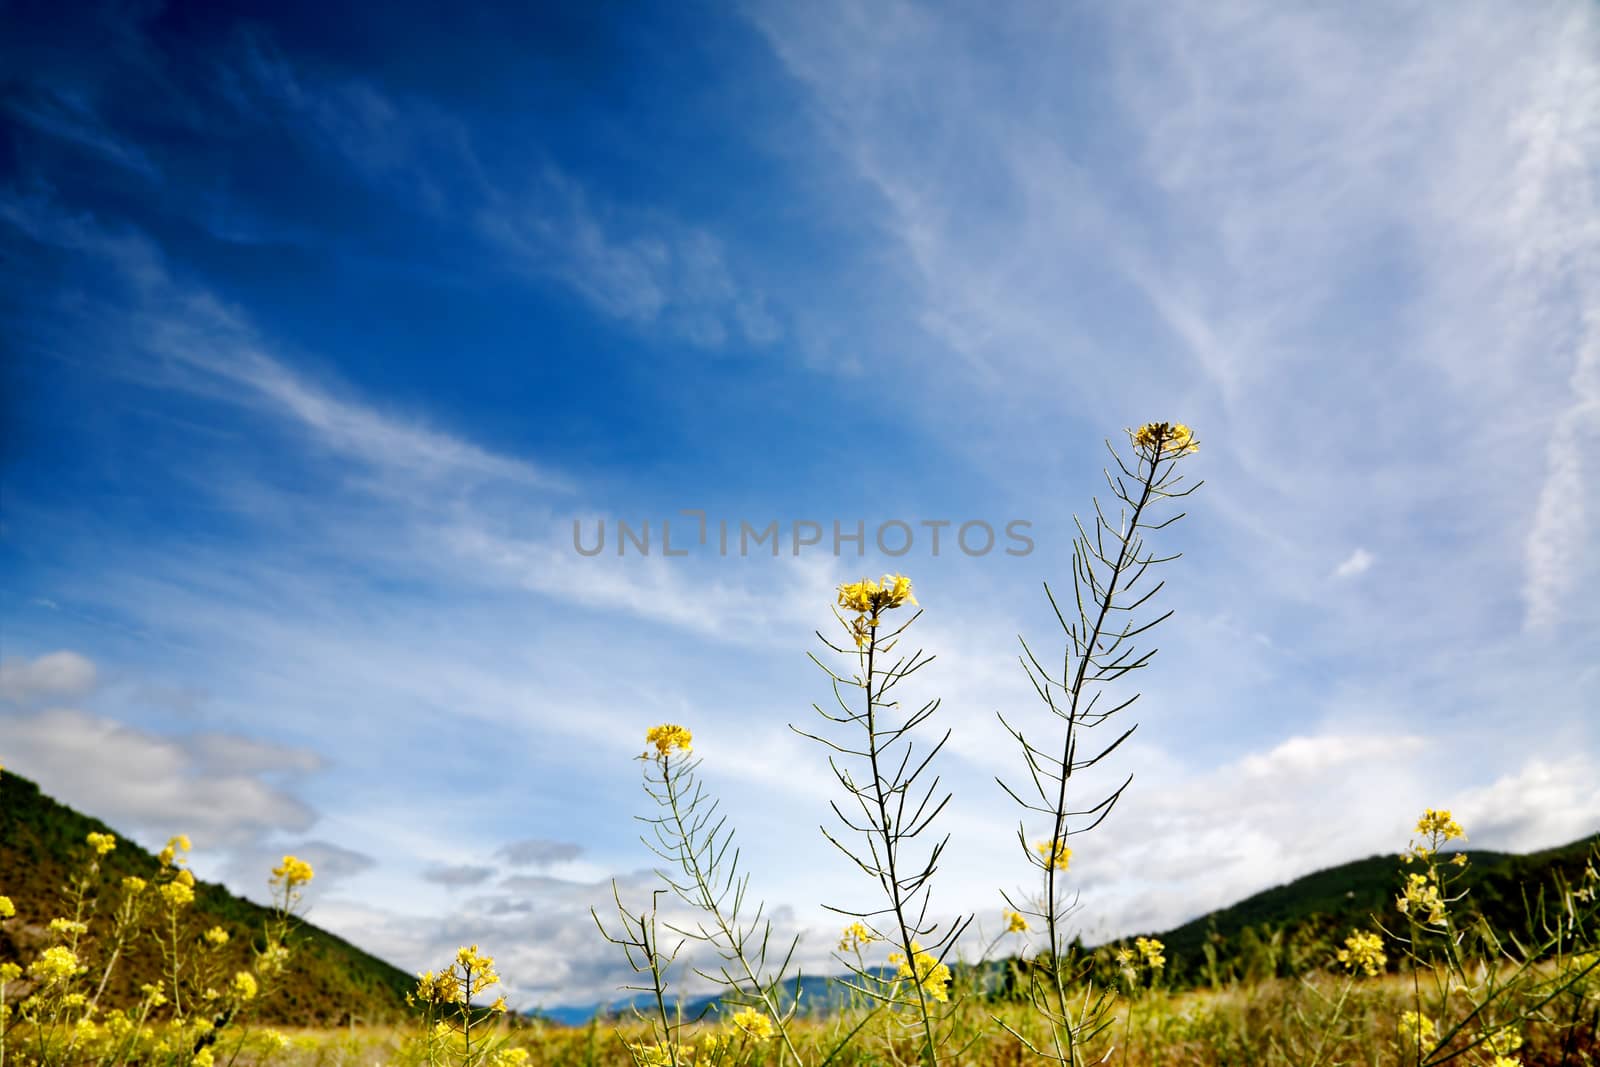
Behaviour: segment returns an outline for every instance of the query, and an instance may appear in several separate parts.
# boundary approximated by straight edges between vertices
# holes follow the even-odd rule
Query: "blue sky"
[[[1231,0],[1188,5],[689,4],[495,13],[470,6],[322,12],[275,5],[10,6],[0,51],[0,314],[6,350],[0,604],[0,760],[148,844],[189,831],[201,873],[257,895],[274,857],[295,850],[319,865],[312,917],[407,968],[433,967],[456,943],[481,942],[523,1003],[581,1003],[610,996],[622,973],[587,916],[613,879],[643,894],[650,860],[634,836],[643,730],[662,720],[691,725],[709,782],[736,814],[756,886],[824,968],[835,920],[819,906],[870,899],[818,833],[830,794],[823,757],[790,731],[828,691],[807,657],[840,580],[901,569],[918,583],[926,694],[943,696],[951,845],[935,907],[996,916],[999,889],[1029,878],[996,776],[1019,770],[993,712],[1038,716],[1017,660],[1017,636],[1057,644],[1040,581],[1067,582],[1072,519],[1102,486],[1103,440],[1149,419],[1183,419],[1204,442],[1190,473],[1207,481],[1161,546],[1183,551],[1161,599],[1172,610],[1116,771],[1136,775],[1124,806],[1075,852],[1089,937],[1160,927],[1325,864],[1400,847],[1422,806],[1452,806],[1482,847],[1538,848],[1599,829],[1600,519],[1591,500],[1600,409],[1600,20],[1586,3],[1392,5],[1302,10]],[[751,523],[1029,522],[1033,552],[877,554],[578,556],[572,522],[690,522],[680,509]]]

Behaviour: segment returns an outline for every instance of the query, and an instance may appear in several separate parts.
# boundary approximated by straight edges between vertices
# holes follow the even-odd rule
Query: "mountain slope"
[[[1402,861],[1398,855],[1372,857],[1317,871],[1197,918],[1165,932],[1155,934],[1166,946],[1168,980],[1181,985],[1208,979],[1207,945],[1221,976],[1253,977],[1301,972],[1317,955],[1316,966],[1325,961],[1328,948],[1356,929],[1372,928],[1374,917],[1393,928],[1402,922],[1393,905],[1402,880]],[[1488,918],[1496,929],[1520,934],[1530,921],[1529,905],[1535,903],[1539,890],[1552,888],[1558,877],[1577,882],[1600,839],[1599,833],[1563,846],[1524,855],[1465,849],[1469,861],[1458,887],[1468,890],[1465,907]]]
[[[116,833],[114,829],[44,795],[36,784],[7,770],[0,773],[0,893],[12,898],[17,917],[0,922],[0,961],[26,962],[49,943],[48,921],[65,913],[62,897],[89,832]],[[415,978],[329,933],[305,922],[294,936],[295,950],[283,988],[256,1005],[256,1018],[287,1025],[328,1025],[351,1019],[369,1022],[391,1021],[406,1013],[404,994],[415,985]],[[269,911],[212,883],[196,882],[194,903],[186,918],[193,934],[218,925],[231,935],[221,952],[227,973],[247,967],[252,940],[259,938]],[[112,1008],[132,1003],[141,984],[160,980],[161,950],[147,934],[127,949],[105,993]],[[101,861],[106,886],[116,886],[126,875],[152,879],[159,867],[155,857],[118,833],[117,847]],[[103,914],[91,923],[90,937],[104,937],[109,924]]]

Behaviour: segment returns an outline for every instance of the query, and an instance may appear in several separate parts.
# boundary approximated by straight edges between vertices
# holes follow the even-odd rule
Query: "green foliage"
[[[0,925],[0,962],[26,962],[47,942],[46,925],[63,912],[62,887],[71,881],[75,857],[89,833],[116,833],[112,828],[46,796],[35,783],[8,770],[0,774],[0,869],[5,875],[0,890],[13,900],[18,916]],[[257,1018],[284,1025],[337,1025],[353,1020],[376,1023],[406,1017],[405,997],[415,978],[321,929],[305,923],[297,934],[299,942],[280,991],[257,1006]],[[270,910],[232,894],[219,885],[197,881],[191,921],[198,930],[220,925],[231,936],[224,961],[230,969],[247,967],[252,947],[257,947]],[[124,956],[108,984],[102,1003],[111,1008],[133,1007],[140,1001],[139,986],[162,980],[162,957],[152,944],[138,940]],[[159,867],[156,857],[118,833],[118,846],[101,861],[106,884],[115,884],[128,875],[154,880]],[[91,920],[89,937],[106,937],[111,919],[102,913]]]
[[[1373,918],[1393,917],[1399,855],[1377,856],[1316,871],[1155,935],[1167,948],[1166,982],[1175,989],[1302,975],[1325,967],[1335,948],[1352,929],[1372,926]],[[1559,878],[1577,882],[1600,835],[1592,835],[1567,845],[1524,855],[1469,849],[1459,885],[1467,891],[1472,915],[1481,917],[1497,930],[1521,932],[1529,927],[1539,887],[1553,887]]]

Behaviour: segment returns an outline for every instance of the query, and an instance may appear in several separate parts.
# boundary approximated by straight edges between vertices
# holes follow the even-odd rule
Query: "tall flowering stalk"
[[[771,919],[763,919],[765,904],[757,901],[753,914],[746,914],[750,876],[740,871],[738,850],[733,847],[735,832],[696,776],[701,762],[692,755],[692,734],[684,727],[666,723],[647,732],[647,750],[642,756],[645,789],[661,812],[642,819],[651,829],[644,843],[673,868],[656,872],[677,897],[704,916],[693,925],[666,925],[675,933],[714,949],[721,961],[715,972],[696,968],[697,975],[724,987],[723,1003],[743,1009],[734,1015],[745,1022],[737,1036],[760,1043],[776,1033],[787,1061],[799,1067],[802,1062],[788,1028],[799,1005],[795,998],[785,996],[784,979],[799,939],[792,939],[779,958],[773,950]]]
[[[1107,443],[1119,474],[1106,473],[1107,484],[1122,508],[1113,525],[1095,499],[1093,526],[1087,531],[1080,521],[1073,545],[1073,610],[1069,616],[1047,583],[1045,592],[1067,639],[1059,675],[1044,666],[1024,640],[1023,666],[1040,699],[1061,725],[1059,747],[1041,748],[1002,715],[1000,721],[1019,744],[1029,776],[1025,786],[1000,785],[1026,811],[1017,833],[1025,858],[1038,871],[1038,896],[1007,901],[1013,909],[1042,920],[1045,950],[1029,970],[1031,1002],[1049,1027],[1050,1039],[1044,1048],[1003,1021],[1003,1026],[1035,1054],[1070,1066],[1084,1062],[1084,1047],[1114,1022],[1110,989],[1073,991],[1081,977],[1067,949],[1066,921],[1072,908],[1064,883],[1073,856],[1068,836],[1091,830],[1110,813],[1132,777],[1094,802],[1080,801],[1069,785],[1074,777],[1104,759],[1134,732],[1132,726],[1091,755],[1079,752],[1085,731],[1098,727],[1135,703],[1138,693],[1120,701],[1105,700],[1106,687],[1148,664],[1155,650],[1140,648],[1137,640],[1170,615],[1170,611],[1143,622],[1138,615],[1164,583],[1147,581],[1152,567],[1178,557],[1158,555],[1147,547],[1144,536],[1174,523],[1182,514],[1156,519],[1159,506],[1192,493],[1199,483],[1186,488],[1176,466],[1199,447],[1189,428],[1179,423],[1156,422],[1128,431],[1135,458],[1132,467]],[[1043,837],[1029,831],[1030,821],[1046,828]]]
[[[740,877],[737,852],[729,853],[734,833],[695,777],[700,762],[692,757],[693,734],[680,724],[661,724],[646,731],[646,750],[639,758],[644,765],[644,787],[662,813],[641,818],[652,830],[642,842],[674,868],[655,872],[667,888],[654,893],[649,911],[631,914],[612,883],[622,927],[614,934],[594,915],[604,937],[622,947],[635,973],[649,975],[650,985],[623,987],[651,995],[653,1010],[647,1013],[634,1008],[634,1014],[650,1025],[654,1040],[627,1044],[637,1067],[684,1067],[725,1062],[746,1044],[762,1044],[778,1033],[790,1063],[802,1064],[788,1031],[795,1007],[783,1010],[782,976],[793,954],[793,942],[773,976],[766,973],[772,925],[762,919],[763,904],[748,921],[742,916],[749,876]],[[726,987],[725,1002],[743,1006],[730,1014],[728,1031],[705,1034],[698,1048],[682,1040],[683,1022],[676,1006],[668,1004],[668,971],[687,941],[701,942],[715,950],[723,961],[718,973],[695,968],[695,974]],[[689,927],[659,920],[656,898],[668,891],[708,917]],[[663,950],[662,927],[680,940],[670,951]]]
[[[474,1067],[491,1062],[493,1054],[504,1046],[504,1039],[495,1040],[493,1032],[496,1021],[508,1009],[503,994],[486,1007],[474,1004],[474,999],[500,983],[494,959],[472,945],[459,948],[454,958],[442,970],[419,973],[416,991],[408,995],[408,1001],[422,1009],[424,1054],[429,1067]]]
[[[797,730],[829,749],[829,765],[848,798],[845,806],[830,801],[835,816],[861,842],[852,846],[823,827],[826,838],[880,886],[886,900],[884,907],[864,910],[830,908],[857,921],[846,933],[858,944],[882,939],[893,948],[888,963],[896,969],[886,981],[857,962],[839,957],[856,975],[855,991],[879,1002],[911,1007],[920,1030],[923,1062],[935,1065],[947,1035],[941,1005],[948,1003],[951,974],[944,961],[972,917],[963,917],[943,926],[929,917],[930,889],[948,834],[921,852],[913,851],[951,796],[939,791],[937,775],[924,786],[923,776],[950,735],[948,731],[925,752],[917,752],[911,734],[931,718],[940,704],[936,697],[903,718],[891,691],[934,658],[919,651],[899,656],[898,641],[921,611],[891,630],[887,613],[915,603],[908,577],[888,574],[880,582],[867,579],[839,586],[836,615],[851,644],[837,644],[817,634],[832,652],[855,659],[858,672],[845,677],[812,656],[830,678],[837,711],[812,705],[824,720],[855,735],[844,743]]]

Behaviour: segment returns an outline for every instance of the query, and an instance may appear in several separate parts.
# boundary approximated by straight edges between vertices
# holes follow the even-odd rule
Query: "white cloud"
[[[1454,809],[1473,846],[1520,852],[1563,845],[1600,830],[1600,766],[1584,755],[1557,759],[1536,759],[1480,788],[1466,792]]]
[[[1426,740],[1419,736],[1303,736],[1288,739],[1264,753],[1253,754],[1240,761],[1239,768],[1246,777],[1257,779],[1280,777],[1304,779],[1345,766],[1375,759],[1386,760],[1414,756],[1426,746]]]
[[[33,703],[41,699],[70,699],[86,695],[95,688],[98,678],[96,667],[89,659],[75,652],[64,650],[43,655],[31,661],[11,659],[0,661],[0,700],[21,704]]]
[[[1372,554],[1364,548],[1358,547],[1336,567],[1332,573],[1332,577],[1336,579],[1344,579],[1354,577],[1364,573],[1373,565],[1375,558]]]
[[[313,754],[241,737],[206,735],[195,749],[184,738],[161,736],[82,711],[58,708],[32,713],[7,713],[2,716],[8,768],[37,782],[47,794],[132,835],[148,846],[177,833],[190,833],[198,851],[247,845],[269,832],[303,832],[317,820],[316,812],[281,785],[270,783],[266,776],[300,773],[319,762]]]

